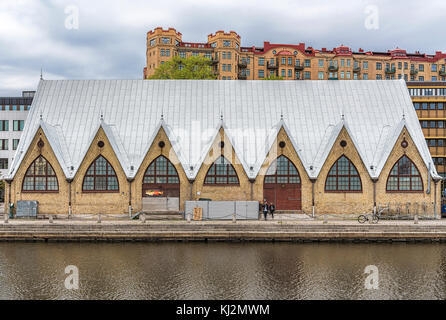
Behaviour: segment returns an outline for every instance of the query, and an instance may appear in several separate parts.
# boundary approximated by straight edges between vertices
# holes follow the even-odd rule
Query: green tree
[[[155,71],[154,75],[150,76],[149,79],[216,79],[217,77],[214,73],[210,59],[200,56],[191,56],[187,58],[182,58],[179,56],[174,56],[169,60],[159,66]]]
[[[283,77],[275,75],[271,75],[267,77],[262,79],[263,80],[284,80]]]

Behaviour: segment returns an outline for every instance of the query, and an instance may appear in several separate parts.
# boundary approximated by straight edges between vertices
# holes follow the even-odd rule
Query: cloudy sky
[[[158,26],[175,28],[183,34],[183,41],[205,42],[208,34],[220,30],[233,30],[239,33],[242,39],[242,46],[262,46],[264,40],[276,43],[304,43],[315,48],[332,48],[341,44],[350,45],[353,49],[382,50],[398,47],[413,51],[417,50],[431,54],[437,51],[446,51],[446,0],[285,0],[260,0],[184,0],[180,1],[166,0],[16,0],[0,0],[0,96],[20,95],[22,90],[32,90],[36,88],[42,67],[45,79],[141,79],[145,60],[146,32]],[[77,29],[72,14],[77,10],[79,12]]]

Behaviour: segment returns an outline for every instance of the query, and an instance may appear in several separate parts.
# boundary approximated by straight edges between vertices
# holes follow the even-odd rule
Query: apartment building
[[[0,180],[6,174],[13,159],[24,127],[24,124],[31,106],[35,91],[23,91],[21,97],[0,97]]]
[[[250,47],[242,46],[241,37],[234,31],[227,32],[219,31],[208,35],[207,42],[199,43],[183,42],[181,33],[172,27],[166,30],[159,27],[147,33],[147,65],[144,69],[144,78],[150,77],[158,66],[177,54],[183,57],[194,55],[204,56],[211,59],[214,71],[220,80],[246,79],[255,80],[276,76],[289,80],[351,80],[360,79],[364,80],[399,79],[403,77],[407,81],[446,81],[446,53],[438,51],[434,54],[427,54],[418,52],[410,53],[398,48],[384,52],[368,51],[361,49],[354,51],[350,47],[342,45],[332,49],[315,49],[302,43],[296,44],[275,44],[265,41],[263,47]]]

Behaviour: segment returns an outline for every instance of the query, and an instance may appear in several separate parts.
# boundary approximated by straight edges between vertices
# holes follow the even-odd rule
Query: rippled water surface
[[[63,243],[0,243],[0,299],[222,299],[433,299],[446,299],[446,245],[440,244],[327,244],[259,243]],[[78,266],[80,285],[79,290],[71,291],[64,287],[66,265]],[[379,290],[366,290],[364,268],[368,265],[376,265],[379,270]]]

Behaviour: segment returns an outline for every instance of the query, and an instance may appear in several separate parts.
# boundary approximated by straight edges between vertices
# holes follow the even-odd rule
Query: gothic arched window
[[[42,155],[36,158],[26,171],[22,187],[22,191],[27,192],[58,192],[58,182],[56,174],[52,166]]]
[[[423,191],[423,184],[421,176],[419,171],[415,165],[408,157],[404,155],[399,159],[393,167],[388,177],[387,183],[386,190],[392,192],[410,192],[414,191],[419,192]]]
[[[239,180],[236,171],[232,165],[224,156],[220,156],[212,165],[207,172],[204,184],[209,185],[239,185]]]
[[[116,173],[112,166],[104,157],[100,155],[100,156],[95,159],[88,169],[84,177],[82,188],[83,192],[119,192],[119,185]]]
[[[326,179],[325,187],[325,191],[332,192],[358,192],[362,191],[362,185],[359,173],[354,165],[347,157],[343,155],[334,163],[329,172]]]

